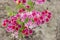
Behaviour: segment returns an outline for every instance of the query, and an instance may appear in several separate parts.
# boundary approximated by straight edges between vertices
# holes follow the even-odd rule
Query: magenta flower
[[[22,3],[26,3],[27,0],[22,0]]]
[[[3,20],[2,24],[5,28],[7,25],[7,23],[10,21],[8,19],[4,19],[6,20]]]
[[[26,8],[29,9],[31,7],[28,5],[26,5]]]
[[[20,4],[21,3],[25,4],[26,2],[26,0],[15,0],[13,1],[17,3],[15,4]]]
[[[47,0],[31,0],[37,4],[41,4],[45,2]]]
[[[26,28],[21,32],[26,36],[32,35],[33,31],[30,29]]]
[[[14,31],[11,27],[13,26],[8,26],[6,29],[7,32],[13,32]]]
[[[25,11],[25,9],[21,8],[19,11],[19,13],[21,13]]]
[[[33,23],[30,19],[25,25],[25,26],[29,28]]]

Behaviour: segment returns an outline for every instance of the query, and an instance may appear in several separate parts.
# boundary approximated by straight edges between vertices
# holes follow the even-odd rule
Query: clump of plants
[[[38,27],[43,24],[49,22],[51,18],[51,12],[49,10],[45,10],[41,12],[34,9],[34,5],[36,4],[39,5],[45,3],[46,0],[15,0],[13,1],[17,4],[16,9],[18,11],[13,11],[8,7],[5,8],[7,9],[9,18],[3,20],[2,25],[5,29],[7,32],[15,34],[13,35],[18,38],[18,37],[22,37],[29,36],[33,34],[33,31],[36,31],[32,29],[34,29],[34,28]]]

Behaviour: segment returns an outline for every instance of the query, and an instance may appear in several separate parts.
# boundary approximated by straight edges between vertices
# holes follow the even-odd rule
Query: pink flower
[[[21,13],[25,11],[25,9],[21,8],[19,11],[19,13]]]
[[[28,27],[31,29],[38,27],[38,25],[34,22],[33,24]]]
[[[26,4],[26,0],[22,0],[23,5],[25,2]]]
[[[21,2],[21,0],[15,0],[13,1],[17,3],[15,4],[20,4]]]
[[[13,26],[10,26],[6,28],[6,31],[9,32],[13,32],[14,31],[11,27]]]
[[[30,19],[33,19],[33,15],[28,15],[29,20]]]
[[[1,24],[4,26],[5,28],[7,24],[5,22]]]
[[[23,23],[25,20],[28,16],[25,12],[23,15],[22,14],[20,18]]]
[[[4,19],[6,20],[3,20],[2,24],[5,28],[7,25],[7,23],[10,21],[8,19]]]
[[[15,0],[13,1],[17,3],[15,4],[20,4],[21,3],[25,4],[26,2],[26,0]]]
[[[36,16],[36,12],[32,12],[32,15],[35,16]]]
[[[19,18],[21,18],[19,17],[21,16],[19,12],[17,15],[16,13],[16,17]]]
[[[24,25],[29,28],[29,26],[30,26],[34,23],[30,20]]]
[[[30,7],[31,6],[27,5],[26,8],[29,9]]]
[[[33,0],[33,2],[35,2],[37,4],[41,4],[45,2],[47,0]]]
[[[18,31],[14,32],[14,37],[17,38],[18,38]]]
[[[41,16],[41,12],[34,10],[32,11],[32,15],[33,17],[37,17]]]
[[[52,15],[50,11],[47,10],[45,11],[46,15],[46,19],[45,17],[46,22],[50,22],[48,21],[50,20]]]
[[[39,20],[43,20],[43,16],[38,17],[41,19]]]
[[[50,19],[46,18],[45,21],[48,22],[49,20]]]
[[[36,22],[39,27],[41,23],[41,22],[38,18],[38,21]]]
[[[32,35],[33,31],[34,30],[26,28],[21,32],[26,36]]]
[[[35,22],[39,20],[38,19],[36,16],[34,19]]]

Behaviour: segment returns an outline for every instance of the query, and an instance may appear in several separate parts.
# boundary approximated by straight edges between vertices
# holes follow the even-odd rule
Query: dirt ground
[[[60,40],[60,0],[48,0],[46,1],[47,2],[41,5],[39,5],[40,6],[36,5],[36,7],[35,8],[36,10],[44,10],[48,8],[48,10],[52,12],[52,17],[49,23],[43,24],[43,25],[41,25],[41,28],[37,28],[35,29],[36,30],[36,34],[32,38],[28,38],[28,39],[22,39],[22,40]],[[16,5],[15,5],[15,3],[13,2],[13,0],[0,0],[0,40],[19,40],[11,37],[13,37],[2,28],[1,23],[3,19],[7,18],[7,12],[5,8],[6,6],[10,6],[12,8],[13,11]],[[21,39],[20,39],[21,40]]]

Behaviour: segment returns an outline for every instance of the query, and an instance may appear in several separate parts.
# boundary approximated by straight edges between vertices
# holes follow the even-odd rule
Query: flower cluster
[[[31,30],[31,32],[28,32],[32,34],[32,30],[31,29],[41,25],[41,24],[43,24],[49,21],[51,17],[51,12],[49,12],[48,10],[46,10],[42,12],[39,12],[39,11],[25,12],[21,14],[19,13],[14,16],[12,16],[9,19],[6,19],[3,21],[3,26],[8,26],[6,29],[7,32],[14,32],[14,31],[17,31],[20,30],[22,28],[22,31],[21,32],[25,33],[25,30],[26,30],[26,32]],[[30,35],[27,33],[25,35]],[[23,28],[22,27],[23,27]]]
[[[34,8],[33,3],[41,4],[39,3],[44,3],[46,1],[44,0],[35,0],[31,1],[31,0],[30,1],[26,0],[13,0],[18,4],[19,4],[18,8],[19,6],[19,11],[16,13],[15,13],[11,11],[10,10],[10,14],[13,13],[15,15],[10,15],[10,17],[4,20],[2,24],[5,28],[7,32],[10,32],[16,34],[17,32],[17,36],[19,36],[23,35],[24,36],[29,36],[33,34],[33,29],[41,25],[42,24],[49,22],[49,21],[51,18],[51,12],[47,10],[45,10],[41,12],[36,10],[32,10],[32,8],[33,6]],[[25,5],[25,4],[27,1],[29,5]],[[28,8],[27,9],[27,10],[24,9]],[[27,11],[28,10],[30,11]],[[22,35],[20,35],[20,34],[21,34]]]
[[[45,2],[47,0],[30,0],[33,2],[37,4],[41,4]],[[17,4],[21,3],[25,4],[28,0],[14,0]]]
[[[21,32],[23,35],[28,36],[32,34],[32,29],[27,28],[26,26],[24,26],[24,22],[21,21],[21,19],[20,19],[20,15],[17,14],[16,16],[12,16],[12,17],[10,17],[9,19],[6,19],[3,21],[3,23],[2,23],[5,28],[7,32],[12,32],[13,34],[14,32]],[[22,16],[22,15],[21,15]],[[6,27],[7,26],[7,27]]]

